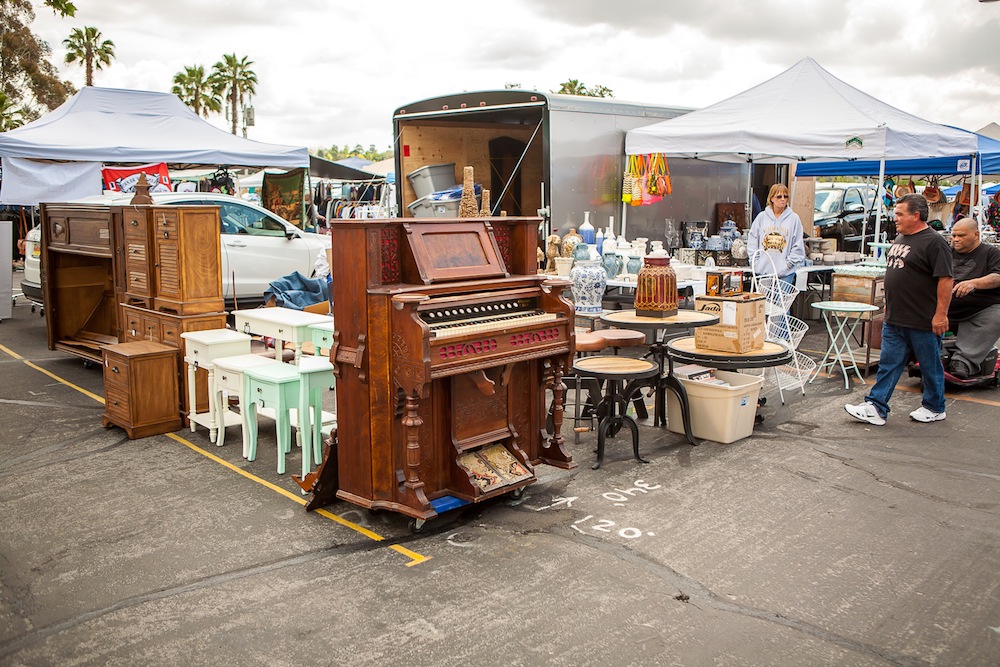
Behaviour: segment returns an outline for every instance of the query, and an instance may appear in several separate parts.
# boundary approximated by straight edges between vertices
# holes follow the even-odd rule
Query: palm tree
[[[222,105],[218,90],[216,89],[210,76],[206,77],[204,66],[199,65],[195,66],[186,66],[183,72],[179,72],[173,76],[173,86],[171,92],[178,96],[182,102],[193,109],[197,115],[207,117],[212,112],[221,112]]]
[[[237,134],[238,120],[238,110],[242,106],[245,96],[253,96],[257,82],[256,74],[249,67],[255,63],[248,60],[246,56],[239,58],[234,54],[224,54],[223,59],[215,64],[210,78],[217,92],[224,92],[230,108],[230,117],[232,124],[232,134]]]
[[[95,69],[101,70],[104,65],[111,65],[111,60],[115,57],[114,44],[110,39],[101,41],[102,35],[100,31],[93,27],[85,26],[82,30],[78,28],[73,29],[69,37],[63,41],[63,45],[68,49],[65,59],[65,63],[72,63],[80,59],[85,65],[85,85],[93,87],[93,75]]]
[[[14,102],[4,93],[0,91],[0,132],[5,132],[14,129],[23,125],[25,120],[23,110],[17,107]]]

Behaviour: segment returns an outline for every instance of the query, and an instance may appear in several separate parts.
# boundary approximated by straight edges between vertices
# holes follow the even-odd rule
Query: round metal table
[[[652,332],[655,340],[649,347],[651,355],[656,359],[658,374],[645,381],[645,386],[652,386],[655,392],[654,425],[666,427],[666,406],[665,393],[668,388],[675,394],[681,407],[685,436],[689,443],[695,445],[699,444],[691,432],[689,405],[686,390],[681,382],[672,376],[668,369],[669,360],[663,334],[683,332],[693,328],[717,324],[720,318],[716,315],[692,310],[683,309],[673,316],[662,318],[639,316],[634,309],[604,313],[601,317],[603,323],[613,326]]]
[[[850,371],[852,370],[861,382],[864,383],[851,347],[851,341],[863,315],[880,311],[878,306],[859,302],[839,301],[820,301],[810,305],[821,312],[830,340],[828,349],[823,359],[817,366],[808,383],[813,382],[821,371],[825,369],[830,372],[839,365],[843,375],[846,389],[850,388]]]
[[[670,340],[667,344],[671,367],[674,361],[711,365],[720,370],[758,369],[787,364],[792,360],[793,352],[788,346],[775,342],[765,341],[761,349],[745,353],[732,353],[695,347],[695,337],[686,337]]]

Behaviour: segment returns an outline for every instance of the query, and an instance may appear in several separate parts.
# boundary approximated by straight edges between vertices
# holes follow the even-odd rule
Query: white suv
[[[331,246],[331,237],[302,231],[268,210],[232,196],[212,193],[153,193],[152,197],[156,205],[214,205],[220,207],[221,256],[223,293],[228,308],[235,303],[241,308],[259,305],[270,282],[297,271],[305,277],[313,277],[316,258]],[[24,277],[21,285],[25,296],[38,303],[42,302],[40,279],[40,229],[35,227],[26,237]],[[116,205],[128,204],[133,194],[117,194],[84,198],[73,203]]]

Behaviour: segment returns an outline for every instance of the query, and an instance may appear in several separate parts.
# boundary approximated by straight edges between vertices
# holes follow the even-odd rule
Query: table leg
[[[630,382],[624,394],[621,390],[621,380],[607,380],[608,392],[602,401],[607,403],[605,418],[600,421],[598,433],[597,461],[593,464],[592,469],[599,469],[603,462],[606,439],[612,430],[617,433],[624,425],[628,427],[632,437],[633,454],[635,459],[642,463],[649,463],[639,455],[639,437],[637,425],[633,419],[627,415],[627,410],[631,393],[636,387],[636,382]]]
[[[664,380],[665,387],[670,389],[674,393],[678,400],[680,406],[685,436],[689,443],[693,446],[698,446],[700,443],[693,435],[691,427],[690,406],[684,385],[677,378],[670,374]]]
[[[209,436],[210,442],[216,443],[218,447],[222,445],[218,437],[218,426],[217,413],[215,409],[216,404],[211,395],[214,385],[214,364],[207,367],[207,385],[209,393],[208,409],[209,417]]]
[[[193,417],[196,412],[196,369],[194,364],[190,362],[186,362],[188,383],[188,418],[190,430],[193,434],[196,430],[196,425]]]

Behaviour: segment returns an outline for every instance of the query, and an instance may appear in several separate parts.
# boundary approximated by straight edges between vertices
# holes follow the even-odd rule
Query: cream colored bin
[[[729,443],[750,436],[754,427],[758,398],[764,378],[732,372],[716,371],[716,377],[729,383],[729,387],[707,384],[678,377],[685,387],[690,407],[692,432],[696,438],[723,443]],[[667,390],[667,414],[669,430],[676,433],[684,433],[680,405],[675,395]]]

